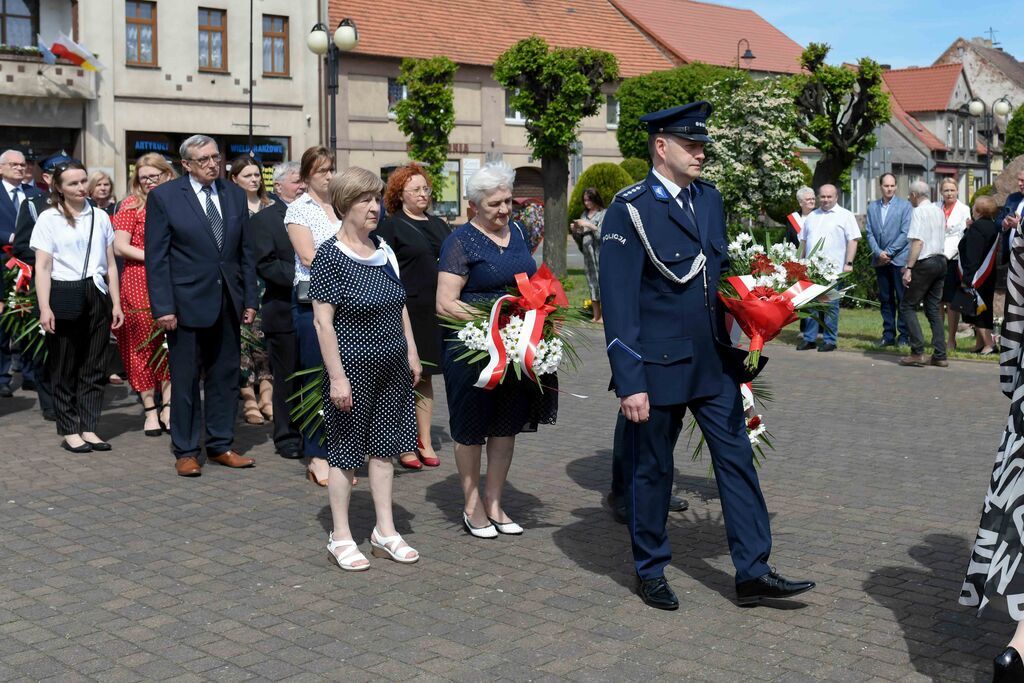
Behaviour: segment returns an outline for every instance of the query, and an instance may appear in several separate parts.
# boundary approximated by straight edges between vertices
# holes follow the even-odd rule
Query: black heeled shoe
[[[159,414],[158,416],[158,428],[154,429],[144,429],[145,436],[150,437],[157,437],[161,436],[163,432],[162,425],[159,420]],[[144,414],[153,411],[157,411],[160,409],[155,405],[152,407],[146,408],[144,405]]]
[[[994,659],[993,683],[1019,683],[1024,680],[1024,662],[1015,648],[1011,647],[1007,647],[1001,654]]]
[[[158,422],[161,428],[165,433],[170,434],[169,420],[166,424],[158,415]],[[158,405],[158,409],[162,411],[166,407],[170,407],[162,402]]]
[[[66,450],[73,453],[90,453],[93,449],[92,445],[86,441],[82,445],[74,447],[70,446],[66,440],[62,440],[61,447]]]
[[[112,450],[112,446],[108,443],[103,441],[99,441],[95,442],[83,439],[84,443],[93,451],[104,452]]]

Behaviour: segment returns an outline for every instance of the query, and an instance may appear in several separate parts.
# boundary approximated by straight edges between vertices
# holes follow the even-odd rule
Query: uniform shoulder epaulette
[[[647,186],[645,182],[641,181],[625,188],[621,190],[616,194],[616,198],[621,199],[628,202],[632,201],[643,194],[646,190]]]

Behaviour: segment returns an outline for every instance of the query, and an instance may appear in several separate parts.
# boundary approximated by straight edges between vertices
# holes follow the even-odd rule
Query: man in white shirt
[[[854,215],[846,209],[837,205],[838,189],[830,184],[824,184],[818,190],[818,208],[806,217],[800,236],[800,253],[806,256],[816,249],[835,265],[836,269],[846,273],[851,271],[861,231]],[[837,299],[828,305],[825,315],[822,346],[817,349],[821,352],[835,351],[839,321],[839,300]],[[808,318],[801,340],[797,346],[798,351],[815,348],[819,326],[818,319]]]
[[[916,181],[910,184],[910,201],[914,208],[908,233],[909,249],[906,266],[903,272],[903,282],[906,288],[900,308],[900,316],[906,321],[910,339],[911,355],[901,358],[899,362],[902,366],[919,367],[929,364],[940,367],[947,367],[946,348],[941,307],[941,298],[947,262],[944,252],[945,217],[941,208],[930,201],[930,189],[926,182]],[[933,353],[930,359],[925,359],[923,334],[916,311],[922,302],[931,328]]]

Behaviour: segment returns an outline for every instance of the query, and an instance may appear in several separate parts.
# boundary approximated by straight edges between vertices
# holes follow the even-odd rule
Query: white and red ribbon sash
[[[13,256],[13,248],[9,245],[5,245],[2,251],[10,256],[9,260],[6,262],[5,267],[10,270],[17,268],[19,271],[15,284],[15,291],[28,291],[31,285],[33,270],[32,266]]]
[[[499,321],[502,304],[517,297],[506,295],[499,298],[492,306],[487,326],[486,336],[489,359],[487,364],[480,374],[474,386],[479,388],[494,389],[501,381],[507,368],[507,355],[504,344],[500,334]]]
[[[993,244],[975,273],[969,285],[971,289],[975,290],[976,299],[978,306],[977,312],[980,314],[987,308],[978,289],[984,284],[992,273],[994,269],[999,240],[997,239]],[[963,271],[959,260],[958,259],[957,267],[961,282],[963,279]]]
[[[798,212],[793,212],[786,217],[789,223],[793,228],[796,234],[799,235],[802,230],[802,221],[801,223],[802,215]]]
[[[826,285],[815,284],[809,281],[799,281],[779,294],[790,301],[795,309],[799,308],[826,294],[836,287],[837,283]],[[754,289],[756,280],[753,275],[730,276],[725,280],[733,286],[740,298],[744,298]]]

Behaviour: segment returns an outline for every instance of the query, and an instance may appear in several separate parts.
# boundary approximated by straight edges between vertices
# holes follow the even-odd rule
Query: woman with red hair
[[[429,212],[433,190],[427,171],[414,162],[396,169],[389,177],[384,195],[384,203],[388,216],[374,233],[389,244],[397,256],[401,280],[407,292],[407,305],[415,341],[423,367],[422,378],[415,388],[418,393],[416,408],[419,453],[404,453],[398,461],[407,469],[438,466],[441,462],[433,449],[430,430],[433,408],[432,375],[440,372],[441,350],[441,330],[436,317],[435,301],[438,271],[437,267],[441,246],[450,231],[446,222]]]

